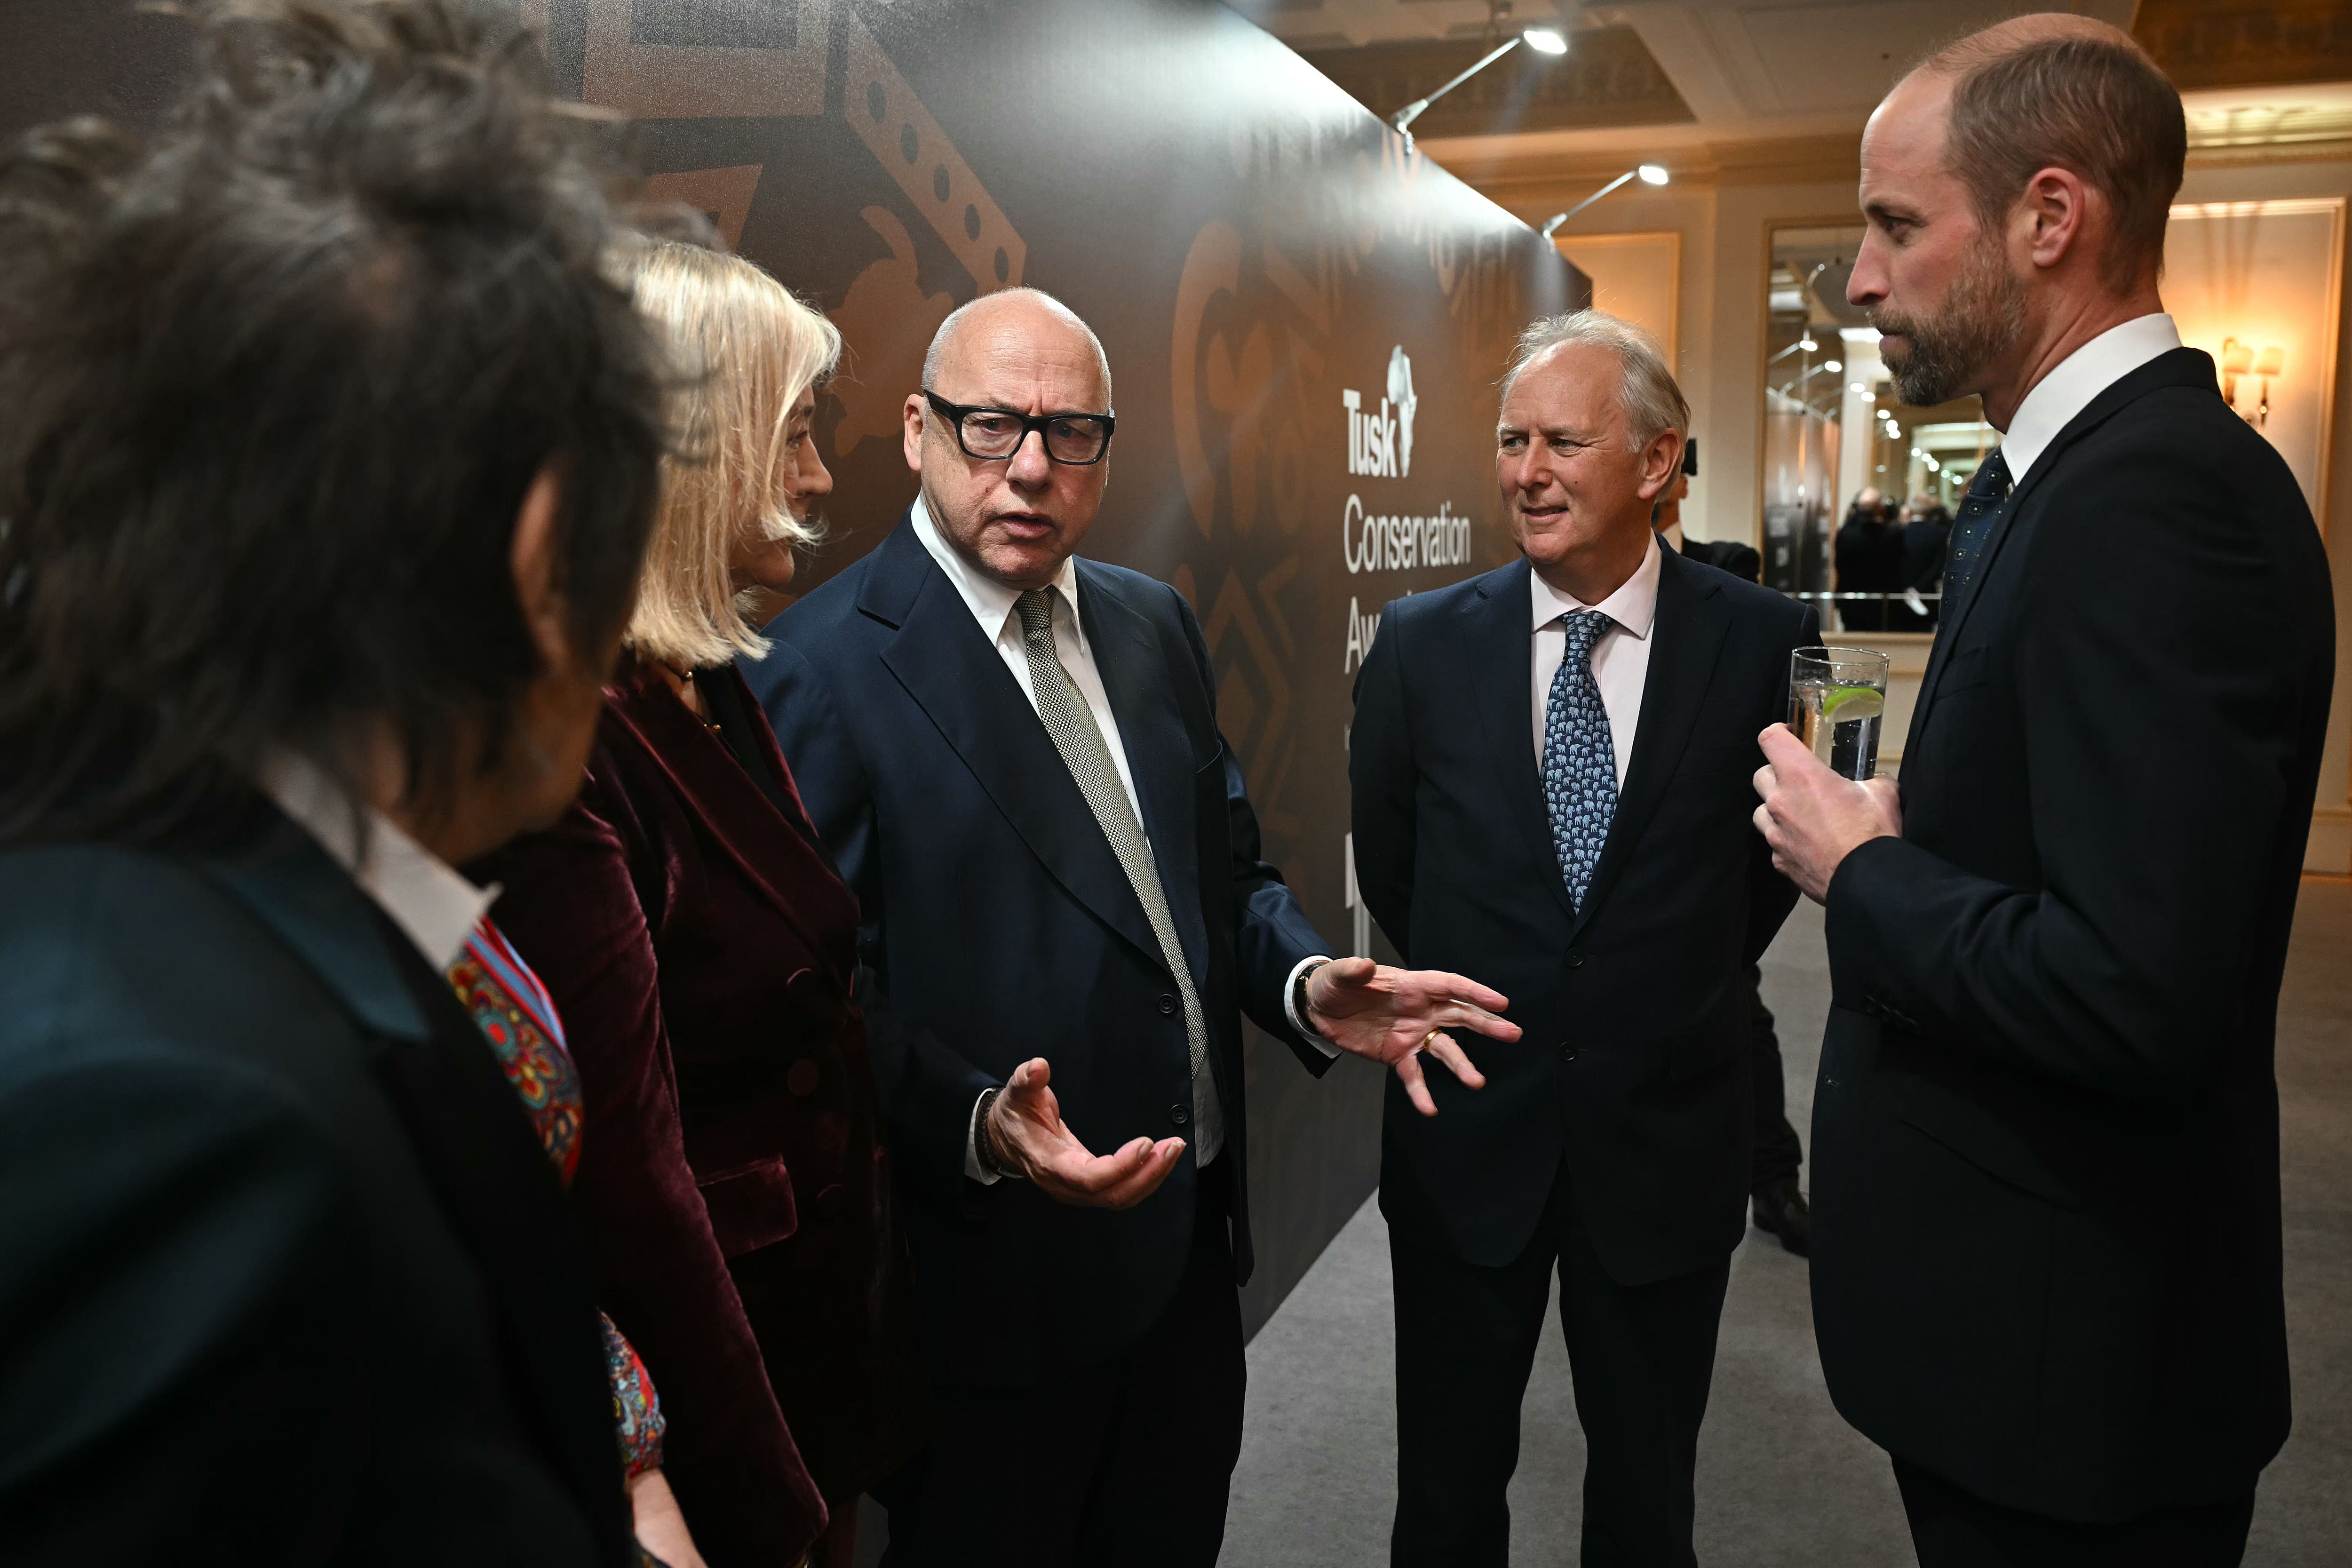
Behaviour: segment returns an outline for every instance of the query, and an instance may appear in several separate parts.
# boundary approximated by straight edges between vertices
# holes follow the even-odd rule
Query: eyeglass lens
[[[966,449],[975,457],[993,458],[1012,456],[1027,434],[1021,419],[993,410],[975,410],[963,415],[961,424],[961,439]],[[1101,453],[1108,437],[1101,422],[1088,416],[1072,416],[1050,420],[1045,426],[1045,443],[1049,456],[1064,463],[1085,464],[1093,462]]]

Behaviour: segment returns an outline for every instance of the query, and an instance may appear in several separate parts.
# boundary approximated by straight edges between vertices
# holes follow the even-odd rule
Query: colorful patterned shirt
[[[551,996],[487,916],[478,924],[447,976],[459,999],[475,1019],[501,1069],[518,1094],[562,1182],[568,1186],[578,1164],[584,1110],[584,1095]],[[666,1426],[653,1384],[640,1358],[607,1316],[603,1322],[618,1442],[628,1478],[659,1467]]]

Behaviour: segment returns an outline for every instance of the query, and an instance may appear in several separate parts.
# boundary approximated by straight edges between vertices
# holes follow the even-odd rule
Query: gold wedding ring
[[[1438,1038],[1442,1031],[1436,1029],[1433,1029],[1425,1035],[1423,1038],[1415,1048],[1417,1052],[1427,1049],[1434,1040]]]

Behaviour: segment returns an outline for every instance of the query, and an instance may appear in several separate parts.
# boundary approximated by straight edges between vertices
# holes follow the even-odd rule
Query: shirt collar
[[[992,644],[998,641],[1014,610],[1020,593],[981,572],[950,542],[929,515],[925,501],[919,493],[910,509],[912,525],[919,542],[948,577]],[[1066,602],[1073,626],[1077,626],[1075,557],[1066,557],[1050,585]]]
[[[497,884],[480,889],[432,854],[373,807],[355,816],[352,797],[334,779],[305,758],[281,751],[263,767],[260,785],[288,816],[303,827],[398,926],[437,973],[448,970],[501,889]],[[360,847],[359,816],[366,822],[364,857]]]
[[[2159,312],[2139,317],[2111,329],[2081,345],[2031,389],[2016,411],[2000,446],[2013,487],[2070,422],[2103,391],[2138,367],[2182,345],[2172,316]]]
[[[1633,574],[1599,604],[1588,605],[1555,589],[1531,567],[1532,629],[1539,630],[1563,616],[1590,609],[1601,611],[1633,637],[1646,639],[1654,620],[1663,558],[1655,534],[1651,533],[1650,547]]]

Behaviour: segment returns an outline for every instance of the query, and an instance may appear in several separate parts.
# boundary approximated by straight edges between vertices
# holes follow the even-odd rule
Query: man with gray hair
[[[2183,177],[2187,128],[2179,92],[2126,32],[2086,17],[2019,17],[1960,41],[1905,78],[1875,110],[1862,142],[1860,197],[1869,226],[1848,289],[1881,331],[1884,359],[1911,403],[1977,395],[2003,440],[1974,476],[1950,533],[1941,627],[1906,741],[1901,786],[1836,778],[1788,733],[1769,733],[1759,821],[1789,874],[1824,906],[1833,996],[1814,1110],[1814,1311],[1824,1374],[1840,1413],[1891,1454],[1922,1564],[2237,1564],[2246,1546],[2257,1479],[2288,1432],[2277,1094],[2273,1058],[2276,1008],[2335,673],[2328,564],[2309,510],[2285,462],[2218,394],[2211,358],[2182,344],[2158,295],[2168,210]]]
[[[1818,640],[1816,614],[1784,597],[1660,548],[1650,525],[1653,506],[1678,477],[1688,413],[1655,344],[1628,323],[1586,310],[1528,327],[1503,385],[1496,470],[1523,561],[1456,585],[1390,604],[1359,679],[1350,754],[1357,878],[1370,910],[1408,963],[1471,968],[1509,994],[1524,1043],[1482,1055],[1487,1085],[1474,1095],[1433,1077],[1433,1120],[1389,1095],[1381,1189],[1394,1264],[1400,1449],[1394,1563],[1501,1566],[1508,1558],[1507,1485],[1517,1458],[1519,1411],[1555,1269],[1580,1416],[1588,1440],[1582,1561],[1589,1564],[1691,1564],[1695,1458],[1731,1253],[1744,1235],[1750,1170],[1750,1020],[1747,973],[1796,900],[1748,823],[1759,727],[1786,713],[1790,649]]]

